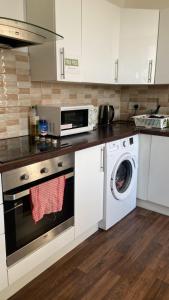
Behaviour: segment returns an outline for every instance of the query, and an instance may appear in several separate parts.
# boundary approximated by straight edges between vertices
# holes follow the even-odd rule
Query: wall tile
[[[115,119],[129,119],[134,113],[134,104],[138,104],[139,106],[138,114],[148,113],[155,109],[158,104],[161,105],[160,112],[164,114],[169,114],[169,85],[161,86],[122,86],[122,87],[110,85],[74,84],[70,83],[46,82],[31,82],[30,72],[29,57],[27,52],[16,51],[0,50],[0,139],[28,134],[28,112],[31,105],[44,104],[69,105],[92,104],[96,106],[103,104],[113,104],[115,108]]]
[[[156,109],[157,105],[161,106],[159,113],[165,114],[169,114],[169,85],[162,86],[160,85],[154,85],[152,86],[129,86],[121,87],[121,109],[120,113],[121,119],[128,119],[132,116],[134,115],[134,104],[138,104],[139,106],[139,110],[138,108],[137,114],[141,114],[150,113],[154,110]]]

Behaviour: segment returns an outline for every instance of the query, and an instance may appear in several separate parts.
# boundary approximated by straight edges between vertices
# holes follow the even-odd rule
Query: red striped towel
[[[32,204],[32,216],[35,223],[42,219],[45,214],[49,214],[54,212],[58,212],[62,210],[64,195],[65,184],[66,180],[64,175],[59,177],[51,180],[31,188],[30,191],[31,198]]]

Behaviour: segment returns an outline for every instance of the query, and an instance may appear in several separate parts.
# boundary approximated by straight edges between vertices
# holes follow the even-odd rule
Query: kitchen
[[[136,127],[130,122],[132,115],[153,114],[160,105],[160,114],[169,115],[168,28],[169,3],[155,1],[143,2],[133,5],[132,1],[121,1],[97,0],[47,1],[30,0],[0,1],[0,4],[1,16],[32,23],[53,31],[64,37],[38,46],[0,50],[1,103],[0,112],[0,170],[1,174],[0,227],[0,268],[1,272],[0,287],[0,299],[7,299],[40,299],[105,299],[168,299],[169,295],[167,276],[168,276],[167,260],[168,254],[167,243],[169,215],[167,180],[168,176],[168,129],[148,128]],[[4,230],[4,212],[15,210],[15,204],[20,205],[22,199],[27,199],[34,182],[45,183],[45,178],[56,179],[58,173],[66,177],[66,182],[64,199],[70,200],[60,216],[61,225],[67,223],[65,228],[57,224],[57,234],[50,219],[45,219],[43,228],[38,227],[37,235],[32,231],[30,214],[26,231],[22,225],[24,209],[16,223],[12,223],[12,217],[6,218]],[[47,141],[39,140],[32,144],[28,136],[29,130],[28,122],[31,106],[41,107],[41,105],[68,109],[67,114],[72,109],[78,119],[75,107],[81,107],[81,113],[92,108],[92,119],[94,130],[58,138],[54,137]],[[96,125],[100,108],[114,108],[113,124]],[[27,242],[26,248],[16,249],[20,237],[26,237],[28,230],[38,243]],[[121,178],[121,172],[117,172],[122,164],[122,170],[126,169],[126,186],[121,187],[123,182],[120,178],[114,187],[113,176]],[[19,186],[17,178],[25,175],[21,178],[30,182]],[[52,236],[45,234],[52,229]],[[13,200],[18,195],[23,198]]]

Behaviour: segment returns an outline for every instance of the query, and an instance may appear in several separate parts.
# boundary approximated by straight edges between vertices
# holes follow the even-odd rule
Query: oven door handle
[[[30,189],[26,189],[26,190],[19,192],[15,194],[10,194],[4,193],[4,201],[15,201],[30,194]],[[68,179],[74,176],[74,172],[71,172],[65,175],[66,180],[67,179]]]

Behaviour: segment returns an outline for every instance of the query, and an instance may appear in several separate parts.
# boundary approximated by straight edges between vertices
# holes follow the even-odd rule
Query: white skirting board
[[[55,263],[61,258],[76,247],[77,246],[98,230],[98,224],[97,224],[91,228],[86,232],[80,236],[75,240],[71,242],[63,248],[58,251],[52,256],[49,258],[45,260],[35,268],[31,270],[31,271],[11,285],[0,293],[0,299],[2,300],[6,300],[13,295],[28,283],[31,281],[51,266]]]
[[[156,204],[152,202],[143,200],[137,199],[137,206],[140,207],[144,208],[148,210],[149,210],[165,215],[169,216],[169,208],[161,205]]]

